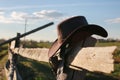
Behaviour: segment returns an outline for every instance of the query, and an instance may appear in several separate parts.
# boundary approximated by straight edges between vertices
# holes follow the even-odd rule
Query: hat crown
[[[58,25],[58,30],[57,28],[58,32],[58,38],[59,42],[61,42],[73,31],[78,28],[82,27],[84,25],[88,25],[88,23],[85,17],[83,16],[78,16],[70,18],[69,18],[65,20]]]

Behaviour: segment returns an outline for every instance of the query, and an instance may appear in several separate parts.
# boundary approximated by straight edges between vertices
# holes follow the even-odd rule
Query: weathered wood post
[[[16,38],[16,40],[10,43],[9,44],[8,53],[9,57],[8,55],[8,61],[6,63],[5,67],[6,75],[8,80],[22,80],[22,78],[20,76],[16,66],[17,60],[17,54],[15,54],[12,50],[16,48],[17,46],[18,48],[20,44],[18,43],[20,43],[20,39],[18,38]],[[20,33],[17,33],[17,37],[21,36],[20,35]]]
[[[15,48],[19,48],[20,46],[20,40],[19,36],[20,38],[20,33],[17,33],[17,37],[19,38],[16,38],[15,43]]]

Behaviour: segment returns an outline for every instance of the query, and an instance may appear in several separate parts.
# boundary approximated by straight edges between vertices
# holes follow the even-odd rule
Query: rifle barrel
[[[44,25],[32,30],[20,35],[21,36],[17,36],[5,41],[1,43],[0,42],[0,46],[4,45],[5,44],[10,43],[10,42],[19,38],[21,38],[35,32],[43,29],[53,24],[53,22],[51,22],[49,23]]]

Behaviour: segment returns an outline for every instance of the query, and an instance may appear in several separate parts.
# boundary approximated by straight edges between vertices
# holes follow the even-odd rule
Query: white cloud
[[[17,12],[13,11],[11,14],[11,18],[15,19],[16,20],[23,20],[29,15],[27,13],[21,12]]]
[[[113,23],[120,23],[120,18],[115,18],[113,19],[109,19],[104,22]]]
[[[6,18],[4,15],[0,15],[0,23],[13,23],[13,22],[10,18]]]
[[[3,15],[4,13],[4,11],[0,10],[0,15]]]
[[[34,14],[34,15],[40,18],[44,18],[53,19],[58,18],[63,16],[63,14],[55,10],[43,10],[41,11],[32,13]]]
[[[45,19],[49,20],[54,19],[54,20],[59,18],[63,18],[63,14],[55,10],[41,10],[43,11],[34,12],[31,14],[29,14],[25,12],[19,12],[13,11],[9,13],[7,13],[7,14],[1,11],[0,12],[0,23],[24,23],[26,17],[26,19],[40,19],[42,19],[40,20]]]
[[[0,16],[0,20],[3,19],[5,19],[5,17],[1,15]]]
[[[3,14],[2,12],[0,15],[0,23],[24,23],[26,17],[27,18],[31,15],[27,15],[29,14],[24,12],[18,12],[14,11],[9,14],[7,14],[7,17],[5,13]]]
[[[1,13],[0,16],[0,23],[22,23],[24,19],[24,16],[28,15],[26,14],[28,13],[16,12],[14,11],[12,12],[8,15],[7,13],[7,17],[5,13]]]

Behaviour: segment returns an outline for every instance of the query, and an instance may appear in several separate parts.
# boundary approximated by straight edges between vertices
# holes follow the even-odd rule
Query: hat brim
[[[81,41],[86,38],[94,34],[104,37],[107,37],[108,35],[107,31],[103,28],[101,26],[90,24],[92,25],[88,25],[80,27],[79,27],[72,32],[67,36],[67,39],[66,37],[64,41],[60,43],[57,38],[56,40],[55,40],[52,45],[50,49],[49,48],[48,56],[49,58],[55,55],[56,52],[65,44],[74,36],[77,34],[80,34],[77,36],[81,39],[78,39]],[[84,34],[84,32],[90,33],[88,34]]]

